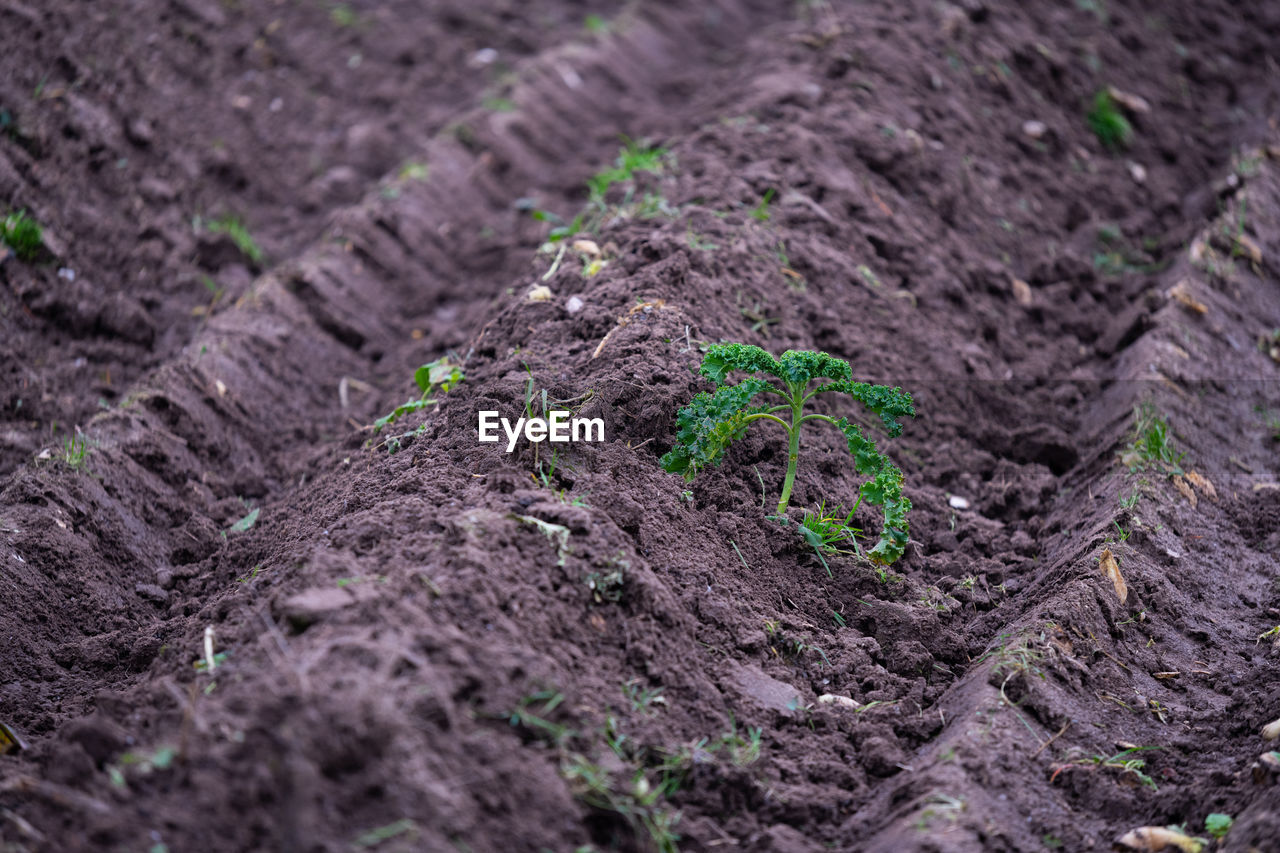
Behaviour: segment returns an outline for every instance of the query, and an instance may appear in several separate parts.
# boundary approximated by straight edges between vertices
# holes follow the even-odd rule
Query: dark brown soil
[[[0,756],[0,837],[11,850],[653,850],[667,834],[681,850],[1103,850],[1134,827],[1177,825],[1202,838],[1210,812],[1234,815],[1233,829],[1207,849],[1280,851],[1280,791],[1259,730],[1280,715],[1280,644],[1259,637],[1280,623],[1280,371],[1265,339],[1280,325],[1279,5],[1210,2],[791,4],[721,0],[704,4],[412,3],[139,3],[0,5],[6,53],[0,64],[0,201],[47,224],[44,257],[0,265],[0,561],[0,717],[27,745]],[[769,517],[787,459],[776,434],[755,430],[691,485],[661,470],[679,407],[700,389],[701,346],[721,340],[826,351],[852,362],[857,377],[912,391],[919,415],[883,447],[903,469],[913,508],[908,555],[885,571],[851,555],[824,559]],[[667,148],[665,168],[613,189],[584,230],[608,262],[591,276],[579,251],[540,251],[550,226],[532,208],[570,220],[587,202],[585,179],[613,161],[621,135]],[[479,411],[515,417],[543,395],[605,422],[607,441],[560,451],[478,443]],[[792,509],[855,502],[860,483],[839,434],[806,432]],[[414,393],[413,368],[447,354],[463,363],[464,382],[377,436],[368,425]],[[1128,149],[1104,148],[1084,120],[1095,93],[1109,85],[1137,97]],[[1136,408],[1167,418],[1178,465],[1129,466]],[[256,261],[206,223],[234,213],[265,252]],[[1117,557],[1126,599],[1102,572],[1104,551]],[[84,460],[64,442],[81,429]]]

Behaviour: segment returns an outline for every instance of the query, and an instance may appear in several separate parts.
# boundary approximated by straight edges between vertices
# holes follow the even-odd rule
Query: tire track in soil
[[[335,688],[342,683],[336,679],[340,674],[327,678],[322,666],[332,654],[345,650],[356,658],[373,655],[376,661],[365,664],[383,680],[389,694],[396,690],[393,681],[396,669],[410,667],[431,675],[424,681],[450,685],[445,694],[457,703],[470,701],[469,697],[483,696],[489,709],[500,707],[503,699],[510,705],[534,677],[572,673],[581,695],[603,697],[609,688],[616,691],[616,684],[609,685],[606,676],[594,679],[580,667],[567,662],[560,672],[546,672],[547,661],[539,661],[536,656],[523,656],[508,649],[486,647],[474,634],[432,618],[426,611],[413,609],[420,605],[409,602],[403,605],[419,625],[437,625],[440,634],[425,644],[422,638],[405,636],[402,627],[388,617],[384,630],[358,630],[359,621],[344,622],[341,619],[319,623],[300,638],[292,638],[285,642],[297,644],[283,652],[283,658],[274,659],[278,672],[289,674],[293,682],[274,702],[266,703],[254,713],[261,715],[247,734],[252,747],[280,757],[286,768],[268,781],[265,787],[251,789],[261,795],[270,790],[284,796],[284,806],[277,810],[282,836],[293,843],[311,837],[308,835],[312,821],[320,822],[327,815],[312,801],[322,789],[308,786],[306,761],[316,761],[349,785],[353,780],[375,780],[383,768],[378,767],[386,747],[387,731],[396,731],[396,721],[380,719],[380,714],[388,713],[376,700],[354,711],[337,701],[326,704],[325,688]],[[478,570],[488,566],[495,557],[509,563],[523,561],[534,553],[532,544],[523,541],[494,509],[494,500],[452,502],[448,487],[469,475],[471,459],[447,462],[442,470],[441,464],[428,458],[436,445],[446,452],[460,453],[460,443],[422,441],[429,446],[423,456],[413,446],[407,446],[394,469],[399,472],[395,487],[402,485],[419,491],[426,484],[410,471],[422,464],[436,476],[449,473],[444,486],[427,491],[427,498],[386,517],[377,514],[379,495],[361,488],[368,485],[355,476],[341,507],[321,504],[321,496],[308,497],[305,490],[298,490],[294,510],[304,520],[299,524],[286,524],[289,535],[298,538],[267,556],[277,558],[305,554],[319,561],[320,551],[312,551],[307,540],[317,537],[358,556],[378,557],[382,540],[400,536],[400,532],[426,520],[426,529],[433,535],[444,534],[452,553],[459,555],[464,564],[470,562],[477,571],[471,575],[473,581],[484,582],[485,572]],[[319,262],[306,259],[282,271],[276,280],[262,284],[254,298],[284,314],[278,306],[288,303],[290,313],[284,315],[295,319],[295,325],[324,329],[351,349],[360,350],[367,341],[387,340],[370,315],[378,309],[376,305],[361,302],[368,295],[364,288],[348,285],[343,275],[366,275],[373,264],[394,264],[405,246],[429,245],[431,228],[413,213],[404,216],[395,205],[388,213],[380,202],[373,202],[380,214],[386,214],[373,223],[358,211],[339,224],[341,235],[348,239],[347,257],[337,256],[343,267],[330,266],[327,254]],[[983,764],[983,754],[979,748],[976,756],[964,754],[960,763],[940,760],[902,784],[892,773],[891,781],[878,783],[871,805],[848,820],[839,836],[866,838],[877,830],[884,849],[902,849],[902,846],[926,845],[932,841],[952,845],[948,849],[963,849],[964,844],[977,845],[975,849],[989,849],[993,840],[998,846],[1024,848],[1029,838],[1024,832],[1008,829],[1008,835],[992,837],[989,825],[978,819],[977,814],[989,821],[991,815],[1002,815],[1007,827],[1019,826],[1025,812],[1026,799],[1011,796],[1012,806],[984,802],[972,806],[973,819],[965,816],[943,827],[933,839],[934,830],[921,814],[930,804],[936,808],[941,804],[927,802],[930,795],[943,792],[949,779],[941,778],[948,766],[962,766],[965,773],[988,779],[992,774],[1011,771],[1006,763]],[[500,792],[504,785],[531,798],[515,807],[534,814],[575,814],[576,807],[561,798],[564,787],[546,760],[536,756],[518,758],[505,764],[502,748],[491,743],[493,730],[474,727],[459,736],[465,739],[462,756],[468,749],[475,752],[469,756],[471,762],[459,764],[457,747],[445,747],[441,751],[454,761],[446,760],[435,766],[429,759],[405,759],[418,785],[425,778],[443,779],[448,787],[472,792],[476,788],[490,789],[490,801],[475,793],[487,810],[500,812],[511,807],[510,795]],[[1034,571],[1029,584],[1023,588],[1039,619],[1044,610],[1062,609],[1064,616],[1058,617],[1066,632],[1074,624],[1087,627],[1101,623],[1114,627],[1117,621],[1104,602],[1105,588],[1098,592],[1096,580],[1082,582],[1071,593],[1075,597],[1039,599],[1030,594],[1041,587],[1056,585],[1056,579],[1073,573],[1089,577],[1087,566],[1083,570],[1078,542],[1060,546],[1059,552],[1050,552],[1046,567]],[[667,630],[690,629],[685,609],[707,621],[712,636],[722,626],[731,622],[718,620],[712,612],[688,609],[687,583],[664,575],[659,580],[656,569],[662,561],[653,556],[641,559],[639,553],[632,554],[639,602],[631,615],[638,620],[655,619],[667,623]],[[618,525],[605,524],[595,517],[589,522],[554,504],[532,503],[527,510],[546,519],[586,525],[585,558],[605,559],[607,550],[620,545],[637,551],[647,547],[656,551],[654,543],[625,520],[629,510],[617,500],[601,508]],[[1095,429],[1110,439],[1098,441],[1095,446],[1112,447],[1123,431],[1123,421],[1133,396],[1119,389],[1103,405],[1086,400],[1056,410],[1079,412],[1082,428]],[[230,629],[229,640],[246,644],[260,634],[268,643],[276,642],[271,631],[261,635],[261,629],[255,627],[253,612],[235,612],[231,596],[210,606],[172,636],[184,636],[186,645],[192,644],[202,623],[230,616],[226,626]],[[990,703],[993,685],[984,683],[991,663],[956,680],[934,706],[967,714]],[[667,266],[665,280],[661,269],[656,275],[641,264],[640,284],[665,293],[673,302],[679,291],[673,289],[712,271],[695,262],[685,262],[685,268]],[[199,439],[195,450],[211,455],[223,452],[218,436],[200,436],[184,419],[185,402],[152,405],[148,400],[143,402],[156,415],[170,417],[175,432],[180,432],[190,449],[193,435]],[[481,397],[470,399],[476,405],[484,404],[486,395],[519,385],[519,380],[512,382],[510,355],[503,360],[498,352],[487,356],[500,362],[499,369],[477,373]],[[463,607],[461,617],[464,620],[468,604],[477,615],[506,610],[512,603],[495,599],[492,591],[474,589],[460,597],[450,590],[448,601],[451,607]],[[243,721],[234,708],[207,707],[198,712],[194,700],[188,702],[186,712],[190,726],[198,730]],[[442,824],[458,827],[471,823],[471,830],[476,832],[485,812],[469,812],[455,801],[456,795],[441,787],[429,789],[441,801],[451,805],[443,811]],[[538,333],[530,327],[531,338],[515,335],[516,324],[522,322],[518,308],[509,305],[499,310],[495,337],[509,342],[527,340],[532,354],[538,352],[535,343],[547,343],[547,338],[538,338]],[[417,710],[445,731],[465,729],[447,700],[425,698]],[[207,389],[219,379],[230,389],[238,387],[219,369],[231,361],[237,372],[250,376],[245,366],[224,355],[202,376],[204,392],[210,399],[203,405],[218,404],[216,384],[212,392]],[[713,308],[690,316],[684,308],[680,320],[704,324],[724,331],[734,327],[733,309]],[[488,490],[506,493],[522,500],[516,470],[498,466],[489,468],[485,477],[497,486]],[[715,836],[706,816],[715,814],[714,805],[699,801],[695,793],[690,804],[694,839]],[[261,541],[233,540],[220,571],[226,575],[226,563],[247,562],[263,554]],[[1104,470],[1102,455],[1087,459],[1064,479],[1078,490]],[[707,780],[721,786],[735,797],[753,798],[749,778],[726,776],[721,768]],[[474,671],[480,661],[513,682],[510,686],[467,684],[467,670]],[[989,731],[997,734],[997,740],[1015,743],[1020,726],[1012,714],[997,715]],[[753,804],[774,819],[782,818],[787,823],[804,820],[805,815],[778,803],[762,802]],[[1162,326],[1121,353],[1146,369],[1147,353]],[[699,724],[706,725],[706,708],[672,710],[672,715],[683,724],[679,728],[697,730]],[[1078,502],[1065,497],[1049,513],[1051,530],[1055,522],[1065,526],[1065,520],[1078,515]],[[767,834],[767,842],[784,850],[788,846],[803,850],[800,840],[774,825]],[[884,744],[871,744],[872,737],[885,741],[881,731],[851,733],[859,741],[859,760],[867,757]],[[192,593],[195,600],[200,600],[201,592],[212,592],[225,577],[209,579],[191,577],[184,591]],[[963,393],[947,389],[925,389],[924,396],[932,402],[952,401],[946,408],[954,410],[955,401],[964,399]],[[460,778],[455,775],[458,767],[495,767],[500,775],[494,778]],[[1030,713],[1043,713],[1052,720],[1050,712],[1040,710],[1051,703],[1041,699],[1037,704],[1034,696],[1034,683],[1021,685],[1028,692],[1018,696],[1018,701],[1033,705]],[[489,509],[471,511],[460,518],[439,519],[430,513],[458,506],[489,507]],[[330,354],[317,345],[292,367],[297,377],[305,379],[308,365],[306,357],[319,358]],[[336,739],[344,742],[336,748],[332,744],[309,741],[306,730],[336,733]],[[237,756],[211,750],[199,758],[216,764],[220,760],[230,760],[224,769],[236,766]],[[402,547],[410,551],[422,547],[424,553],[431,553],[431,535],[418,541],[411,534]],[[989,627],[965,637],[970,646],[984,647],[993,632]],[[1107,526],[1100,511],[1087,518],[1083,533],[1096,536],[1096,528]],[[593,299],[615,297],[614,301],[625,305],[631,295],[629,291],[626,299],[617,300],[617,289],[585,290]],[[468,423],[472,411],[448,412],[449,426],[456,428]],[[314,706],[296,713],[288,705],[297,702],[298,691],[316,701]],[[627,649],[627,662],[636,664],[643,671],[644,646]],[[155,467],[165,468],[164,447],[145,449]],[[111,729],[105,722],[85,726],[89,736],[84,739],[105,737],[103,732]],[[452,343],[450,333],[430,332],[436,336],[427,340],[434,345],[430,350]],[[666,666],[665,675],[679,678],[705,678],[689,671]],[[615,456],[609,459],[614,476],[627,471],[627,462]],[[357,606],[387,605],[375,590]],[[1004,616],[988,621],[1007,631],[1008,626],[1024,624]],[[630,359],[637,353],[634,343],[624,338],[617,343]],[[342,368],[354,370],[362,367],[356,355],[344,356]],[[337,529],[341,516],[355,515],[355,521],[366,524],[362,531],[359,523],[346,525],[346,531]],[[299,396],[295,401],[304,401],[320,408],[326,395]],[[750,549],[764,538],[757,535],[751,545],[744,538],[744,549],[755,565],[757,553]],[[937,483],[928,484],[928,500],[933,501],[943,493]],[[867,781],[852,780],[851,789],[866,797]],[[1125,804],[1125,815],[1136,814],[1144,806],[1136,801]],[[363,804],[362,818],[372,819],[381,809]],[[812,813],[813,824],[831,820],[834,813]],[[404,334],[413,322],[397,318],[396,333]],[[407,586],[393,586],[391,592],[395,597],[410,596]],[[963,785],[968,797],[984,790],[984,785]],[[560,828],[559,838],[575,838],[580,830]],[[306,427],[295,426],[290,438],[308,437]],[[814,718],[823,728],[834,724],[831,718],[820,714]],[[455,202],[466,196],[444,194],[434,200],[440,204],[447,199]],[[554,279],[558,294],[562,286],[573,286],[564,276]],[[724,492],[725,508],[736,504],[732,491]],[[816,734],[813,743],[830,746],[830,737]],[[665,398],[673,395],[665,390],[655,410],[669,407]],[[1044,823],[1058,829],[1062,823],[1057,818],[1043,817]],[[413,300],[421,295],[404,289],[395,294]],[[323,485],[331,493],[336,478],[330,473]],[[437,245],[434,250],[447,259],[449,246]],[[1035,404],[1046,404],[1048,395],[1036,394],[1033,397]],[[748,447],[748,455],[759,455],[760,442]],[[946,751],[939,745],[926,748],[941,757]],[[231,338],[235,331],[229,321],[222,334]],[[275,323],[275,334],[283,336],[285,323]],[[1257,307],[1264,315],[1275,309],[1264,303]],[[1121,368],[1117,376],[1132,377],[1132,369]],[[715,489],[707,496],[713,503],[722,497]],[[632,405],[636,396],[611,402]],[[399,261],[405,273],[413,267],[410,261]],[[738,528],[734,533],[750,537],[753,531]],[[917,829],[915,823],[925,820],[927,832]],[[915,808],[900,816],[904,802]],[[384,804],[388,815],[396,813],[393,804]],[[718,693],[725,685],[711,685],[710,692]],[[476,632],[484,626],[473,621],[469,627]],[[737,649],[750,648],[749,642],[737,642]],[[314,455],[318,463],[327,451],[321,450]],[[346,442],[354,454],[359,442]],[[1159,363],[1169,367],[1167,351]],[[274,455],[262,450],[262,458],[270,460]],[[651,427],[655,434],[661,431],[660,422]],[[1170,411],[1183,412],[1176,404],[1170,404]],[[810,602],[797,594],[806,610]],[[664,247],[654,239],[651,250]],[[269,378],[258,379],[265,387],[270,385]],[[481,833],[480,837],[493,841],[495,836]],[[590,710],[578,708],[578,712],[589,716]],[[654,642],[652,636],[646,636],[642,643]],[[923,566],[914,565],[913,573],[923,570]],[[729,824],[736,834],[742,827]],[[98,707],[111,706],[110,698]],[[1161,638],[1176,642],[1172,634]],[[431,837],[443,845],[444,837]],[[385,653],[386,659],[379,662],[376,657]],[[334,565],[334,569],[346,569],[347,565]],[[362,600],[363,591],[352,595]],[[572,656],[571,645],[563,650]],[[1167,804],[1163,807],[1172,810],[1176,804]],[[807,334],[798,335],[807,344]],[[316,573],[324,577],[324,566]],[[271,651],[260,653],[271,659]],[[1102,804],[1090,803],[1099,811]],[[436,310],[450,310],[447,304]],[[264,530],[270,522],[265,515]],[[120,653],[112,648],[107,655]],[[376,411],[382,407],[370,407],[368,411]],[[178,700],[177,710],[185,706]],[[345,536],[345,541],[338,541],[337,536]],[[395,377],[397,369],[387,372]],[[1248,632],[1234,630],[1239,636]],[[1047,639],[1061,641],[1056,635]],[[518,161],[518,153],[509,159]],[[671,331],[679,331],[679,322]],[[249,420],[243,411],[239,417]],[[893,611],[882,605],[881,611]],[[429,738],[424,744],[435,745]],[[554,143],[544,150],[554,150]],[[901,728],[901,718],[894,724]],[[557,830],[547,830],[555,837]],[[652,252],[661,258],[662,251]],[[332,538],[329,525],[334,525]],[[275,484],[266,485],[274,491]],[[1026,778],[1032,778],[1034,773],[1028,773]]]
[[[236,302],[268,260],[294,257],[323,233],[329,212],[358,201],[368,185],[400,166],[396,154],[415,147],[481,100],[500,109],[507,79],[523,59],[564,40],[583,36],[581,11],[559,0],[508,5],[436,3],[427,15],[419,3],[391,0],[375,4],[246,2],[232,9],[184,0],[137,0],[87,12],[74,3],[0,4],[0,23],[8,48],[0,58],[0,196],[5,213],[22,208],[44,225],[49,254],[40,264],[0,263],[0,474],[6,474],[49,442],[121,399],[133,382],[182,352],[209,313]],[[229,236],[195,224],[229,216],[240,218],[266,259],[248,257]],[[609,17],[623,4],[607,0],[590,11]]]
[[[85,769],[79,762],[117,751],[124,744],[112,717],[138,722],[144,715],[130,709],[137,689],[163,706],[183,698],[170,677],[148,685],[150,668],[225,605],[190,606],[174,618],[155,620],[155,605],[165,605],[175,585],[205,583],[196,570],[221,547],[220,536],[245,499],[268,506],[273,494],[296,485],[304,495],[309,460],[296,449],[340,432],[349,413],[336,413],[333,375],[367,376],[382,357],[380,342],[409,337],[402,313],[388,306],[432,304],[442,295],[473,287],[472,248],[449,234],[449,226],[488,227],[507,235],[475,250],[488,255],[525,242],[526,222],[511,212],[508,184],[521,180],[570,208],[585,177],[616,150],[619,128],[637,137],[680,124],[682,109],[666,107],[665,97],[716,76],[732,39],[772,13],[730,3],[708,5],[706,27],[669,26],[667,6],[649,3],[598,47],[570,45],[529,63],[510,96],[518,108],[507,116],[476,108],[426,148],[434,179],[422,184],[401,177],[389,180],[363,204],[339,213],[327,240],[257,279],[233,309],[214,315],[186,350],[190,355],[165,364],[136,385],[119,408],[93,418],[85,431],[93,445],[92,477],[54,485],[48,469],[30,465],[14,471],[0,498],[5,539],[17,568],[7,580],[5,659],[9,664],[1,712],[34,742],[20,773],[51,765],[50,780],[30,787],[51,806],[94,804],[59,787]],[[60,819],[89,820],[94,844],[110,844],[129,819],[103,818],[92,810]],[[276,838],[292,848],[314,830],[286,807]],[[549,153],[571,149],[581,154],[580,172],[548,176]],[[483,270],[494,293],[511,275],[500,264]],[[61,743],[47,740],[49,732],[95,707],[98,711],[64,728]],[[208,731],[187,705],[183,731]],[[575,126],[588,108],[593,133]],[[645,126],[630,120],[637,113],[650,116]],[[237,847],[254,844],[243,837],[226,842]]]

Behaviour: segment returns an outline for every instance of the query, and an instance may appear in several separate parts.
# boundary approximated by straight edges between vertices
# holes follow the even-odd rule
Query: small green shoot
[[[1231,828],[1234,821],[1233,817],[1224,813],[1211,813],[1206,817],[1204,822],[1206,832],[1215,839],[1219,840],[1225,837]]]
[[[632,181],[637,172],[660,174],[668,157],[668,153],[666,149],[649,146],[624,137],[624,144],[612,168],[605,169],[588,179],[588,187],[592,202],[603,203],[610,188],[615,185]]]
[[[607,35],[610,31],[611,27],[608,21],[598,14],[588,14],[584,20],[584,27],[587,32],[593,35],[600,36]]]
[[[819,394],[830,392],[849,395],[879,417],[890,437],[902,432],[897,418],[915,414],[910,395],[897,388],[854,382],[849,364],[824,353],[790,350],[777,359],[758,347],[741,344],[717,344],[709,346],[700,373],[715,384],[715,391],[698,393],[677,415],[676,443],[662,459],[664,469],[692,480],[703,468],[718,464],[731,442],[744,436],[753,421],[768,420],[783,426],[788,440],[788,464],[776,515],[785,516],[796,475],[802,426],[810,422],[824,422],[838,428],[844,436],[858,473],[871,478],[860,488],[860,497],[884,509],[884,524],[879,542],[867,554],[875,561],[888,564],[902,556],[909,538],[906,516],[912,505],[902,492],[903,474],[863,433],[861,427],[845,419],[804,411],[805,404]],[[762,393],[781,398],[780,404],[750,405]],[[752,375],[736,384],[727,383],[728,376],[736,370]],[[777,382],[755,376],[761,372],[775,378]]]
[[[367,849],[375,847],[391,839],[411,833],[416,835],[418,831],[417,825],[412,819],[404,818],[392,823],[366,831],[358,836],[352,841],[352,845],[361,849]]]
[[[665,706],[667,702],[663,694],[664,688],[660,687],[652,688],[642,687],[639,679],[633,678],[624,683],[622,687],[624,695],[628,700],[633,712],[649,715],[655,712],[652,706],[659,705]]]
[[[1154,792],[1158,792],[1158,786],[1152,777],[1145,772],[1145,760],[1133,757],[1134,753],[1150,750],[1157,750],[1161,748],[1157,746],[1129,748],[1109,757],[1098,754],[1088,758],[1059,765],[1050,778],[1051,783],[1063,769],[1074,766],[1088,767],[1093,766],[1120,770],[1122,774],[1130,774],[1145,786],[1149,787]]]
[[[1093,99],[1092,105],[1086,116],[1089,127],[1105,147],[1112,150],[1127,148],[1132,141],[1133,131],[1132,126],[1110,93],[1105,89],[1098,92]]]
[[[1265,640],[1274,642],[1280,645],[1280,625],[1278,625],[1258,635],[1257,639],[1255,644],[1259,644]]]
[[[1123,463],[1133,472],[1150,468],[1154,468],[1172,476],[1182,474],[1181,462],[1185,456],[1184,452],[1176,451],[1172,448],[1168,420],[1148,401],[1135,406],[1133,436],[1129,448],[1121,457]]]
[[[18,259],[27,262],[38,260],[43,248],[43,230],[37,222],[26,215],[26,210],[11,213],[0,221],[0,242],[12,249]]]
[[[260,264],[265,258],[265,254],[253,238],[246,225],[236,216],[227,216],[209,220],[203,224],[205,229],[214,234],[226,234],[241,252],[255,264]],[[197,218],[197,225],[201,222]]]
[[[551,690],[542,690],[521,698],[516,708],[511,711],[507,718],[511,726],[530,730],[546,737],[555,745],[562,745],[574,735],[574,730],[564,725],[552,722],[548,718],[565,699],[564,694]]]
[[[404,415],[438,404],[439,400],[432,395],[437,392],[447,393],[459,384],[465,377],[460,367],[445,357],[421,366],[415,371],[414,379],[422,393],[418,399],[412,399],[397,407],[389,414],[377,419],[372,426],[375,434]]]
[[[772,199],[776,192],[774,188],[769,188],[764,194],[760,202],[752,210],[750,214],[753,219],[762,223],[770,220],[771,216],[769,208]]]
[[[91,448],[83,435],[78,433],[65,439],[59,459],[71,469],[78,472],[84,470],[87,465],[87,457]]]
[[[261,512],[261,508],[251,508],[246,514],[231,525],[223,534],[224,539],[229,534],[246,532],[256,524]]]
[[[662,800],[673,791],[679,778],[669,779],[658,785],[651,784],[643,768],[637,769],[627,783],[617,783],[604,768],[592,763],[583,754],[571,753],[562,760],[560,770],[561,774],[580,801],[593,808],[613,814],[624,820],[637,834],[644,833],[657,853],[678,853],[677,843],[680,836],[673,831],[680,818],[680,813],[663,807]]]

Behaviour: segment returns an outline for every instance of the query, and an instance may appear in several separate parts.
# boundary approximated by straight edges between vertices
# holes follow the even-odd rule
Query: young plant
[[[1152,467],[1171,475],[1183,474],[1180,464],[1185,456],[1184,452],[1174,450],[1171,441],[1168,421],[1149,401],[1134,407],[1134,429],[1132,441],[1128,449],[1121,457],[1122,461],[1132,472]]]
[[[860,489],[860,498],[883,508],[884,523],[879,542],[868,553],[873,560],[887,565],[901,556],[908,540],[907,514],[912,505],[902,492],[903,474],[854,423],[814,412],[804,413],[806,403],[823,393],[847,394],[880,417],[890,437],[899,435],[902,429],[896,418],[915,415],[911,396],[900,389],[852,381],[849,363],[823,353],[791,350],[776,358],[757,346],[732,343],[709,346],[700,373],[715,384],[715,391],[698,393],[677,415],[676,443],[662,459],[664,469],[692,480],[703,468],[718,464],[730,443],[744,436],[751,423],[768,420],[785,428],[788,444],[788,464],[776,515],[785,516],[796,475],[802,427],[809,422],[824,422],[838,428],[844,436],[858,472],[870,478]],[[783,402],[753,406],[754,399],[769,394]],[[751,376],[732,385],[727,377],[736,370]]]
[[[446,357],[421,366],[415,372],[414,379],[422,393],[420,398],[412,399],[397,407],[389,414],[377,419],[373,425],[375,434],[385,427],[404,415],[436,404],[438,400],[431,395],[435,392],[446,393],[463,380],[464,375],[460,367],[452,362]]]
[[[1114,150],[1128,147],[1132,139],[1133,132],[1131,124],[1121,111],[1119,106],[1109,92],[1103,89],[1095,95],[1092,105],[1086,117],[1090,128],[1105,147]]]
[[[0,242],[10,247],[18,259],[27,262],[36,260],[40,255],[43,245],[43,234],[40,225],[34,220],[28,217],[24,210],[11,213],[0,221]]]

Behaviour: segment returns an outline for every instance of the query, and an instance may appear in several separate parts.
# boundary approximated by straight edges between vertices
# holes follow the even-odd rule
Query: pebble
[[[57,270],[57,274],[58,278],[66,280],[70,282],[74,282],[76,278],[76,274],[75,270],[67,267],[62,267]]]
[[[572,315],[581,311],[585,304],[579,296],[575,295],[569,297],[565,304],[565,308],[566,312]]]
[[[1043,122],[1038,120],[1028,120],[1022,124],[1022,132],[1030,138],[1036,140],[1040,139],[1047,133],[1048,129],[1047,125]]]
[[[538,284],[531,287],[526,296],[526,300],[532,302],[544,302],[550,300],[553,294],[550,288],[545,285]]]
[[[964,510],[970,508],[970,501],[963,497],[956,495],[951,495],[948,500],[950,507],[957,509]]]
[[[1127,165],[1128,170],[1131,177],[1135,182],[1140,184],[1145,183],[1147,177],[1147,173],[1144,167],[1140,164],[1130,161]]]

